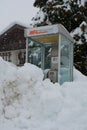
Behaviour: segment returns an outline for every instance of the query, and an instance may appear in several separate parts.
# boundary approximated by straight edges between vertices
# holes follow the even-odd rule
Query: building
[[[25,61],[25,52],[26,44],[26,40],[24,36],[24,31],[26,27],[26,26],[23,25],[18,23],[13,23],[0,33],[0,55],[4,60],[12,62],[17,65],[23,65]]]

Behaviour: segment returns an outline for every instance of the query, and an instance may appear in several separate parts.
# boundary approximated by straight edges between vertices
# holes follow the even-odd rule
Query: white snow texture
[[[52,84],[49,79],[47,79],[43,81],[43,73],[41,69],[31,64],[27,63],[22,67],[17,67],[11,63],[4,61],[1,57],[0,59],[0,130],[52,130],[87,130],[87,77],[83,75],[78,71],[74,68],[74,81],[72,82],[67,82],[60,86],[58,83]]]

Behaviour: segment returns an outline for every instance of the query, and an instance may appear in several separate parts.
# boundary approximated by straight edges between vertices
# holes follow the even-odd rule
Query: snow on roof
[[[70,41],[74,42],[74,40],[71,36],[70,34],[62,24],[56,24],[52,25],[49,25],[32,28],[30,28],[28,29],[27,27],[26,31],[25,36],[28,37],[32,36],[33,37],[41,36],[42,34],[42,36],[50,34],[58,34],[59,33],[63,35],[69,39]],[[43,31],[46,33],[40,33],[36,34],[38,33],[30,34],[28,33],[36,30],[42,32],[40,31],[44,32]]]
[[[70,41],[74,42],[73,38],[71,37],[69,33],[63,25],[59,24],[55,24],[55,25],[49,25],[45,26],[37,27],[37,29],[42,28],[48,28],[48,30],[51,26],[53,29],[55,33],[57,29],[59,34],[60,33],[66,36]],[[11,28],[16,25],[18,25],[24,27],[26,29],[32,29],[30,28],[35,29],[31,27],[33,26],[29,26],[19,22],[14,22],[12,23],[6,27],[3,31],[0,32],[0,37],[2,35]],[[56,29],[55,27],[56,26]]]
[[[17,25],[21,26],[25,28],[29,27],[29,26],[20,22],[14,22],[10,24],[0,32],[0,36],[1,35],[3,34],[15,25]]]

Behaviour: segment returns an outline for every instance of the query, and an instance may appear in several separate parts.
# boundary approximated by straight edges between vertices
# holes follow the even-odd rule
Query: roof
[[[59,24],[54,24],[55,25],[40,26],[42,27],[29,28],[28,30],[28,27],[25,31],[25,37],[33,37],[31,38],[36,37],[38,37],[43,36],[43,37],[47,35],[57,34],[61,34],[67,37],[70,41],[74,42],[74,41],[71,35],[70,34],[63,25]]]
[[[21,49],[25,48],[25,40],[24,33],[24,29],[28,27],[19,23],[13,23],[11,24],[1,32],[0,37],[0,51],[5,51],[14,50]],[[19,43],[18,45],[19,41],[21,41],[20,44]]]
[[[55,34],[59,33],[62,34],[67,37],[70,41],[74,42],[74,41],[70,34],[63,25],[59,24],[50,25],[38,27],[32,28],[30,28],[26,25],[21,23],[15,22],[11,24],[3,30],[0,34],[0,39],[4,37],[6,34],[10,32],[16,28],[23,30],[24,30],[24,33],[25,37],[33,37],[42,36],[50,34]]]
[[[1,37],[6,33],[10,32],[11,31],[15,28],[17,27],[17,28],[21,29],[25,30],[24,29],[28,27],[28,26],[21,23],[15,22],[13,23],[12,23],[5,28],[5,29],[0,32],[0,37]]]

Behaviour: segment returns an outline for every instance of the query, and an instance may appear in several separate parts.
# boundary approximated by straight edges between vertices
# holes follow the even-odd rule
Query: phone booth
[[[26,62],[28,62],[37,65],[37,66],[42,68],[44,73],[44,78],[49,78],[53,83],[58,82],[61,84],[64,82],[71,81],[73,80],[73,43],[74,43],[73,39],[70,35],[68,31],[60,24],[56,24],[56,25],[45,26],[33,28],[30,28],[25,30],[26,44]]]

